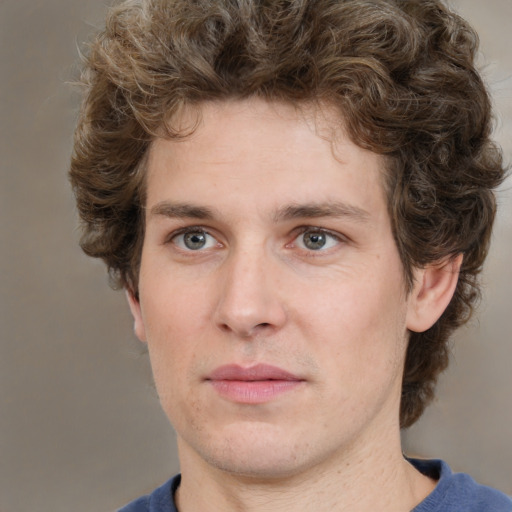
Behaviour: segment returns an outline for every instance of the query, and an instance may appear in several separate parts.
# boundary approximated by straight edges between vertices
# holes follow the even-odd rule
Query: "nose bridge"
[[[216,315],[216,321],[221,328],[245,337],[253,335],[256,331],[267,330],[274,330],[282,326],[286,318],[285,311],[279,296],[277,276],[278,272],[277,263],[272,257],[271,253],[264,244],[252,242],[246,242],[233,249],[223,265],[222,278]]]

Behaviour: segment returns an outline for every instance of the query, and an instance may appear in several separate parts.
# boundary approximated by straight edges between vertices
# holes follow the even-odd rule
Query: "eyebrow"
[[[370,214],[366,211],[356,206],[337,201],[335,202],[316,203],[306,204],[294,204],[278,209],[274,216],[274,221],[276,222],[301,218],[319,218],[323,217],[344,218],[348,218],[358,222],[367,222],[370,218]]]
[[[153,206],[149,211],[150,216],[162,216],[172,218],[191,218],[208,220],[212,220],[215,216],[213,210],[206,207],[183,203],[173,203],[166,201],[162,201]]]
[[[342,218],[347,218],[359,222],[367,222],[370,218],[370,214],[366,211],[356,206],[337,201],[335,202],[301,204],[291,204],[280,208],[272,214],[272,219],[274,223],[302,218],[319,218],[323,217]],[[149,209],[149,216],[162,216],[170,218],[189,218],[205,220],[212,220],[219,216],[213,210],[207,207],[185,203],[175,203],[167,201],[163,201],[158,203]]]

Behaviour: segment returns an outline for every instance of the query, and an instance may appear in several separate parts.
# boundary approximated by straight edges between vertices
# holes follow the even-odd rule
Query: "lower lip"
[[[277,397],[295,389],[302,384],[303,381],[297,380],[274,380],[252,381],[222,380],[211,380],[210,383],[220,396],[234,402],[249,404],[256,404],[268,402]]]

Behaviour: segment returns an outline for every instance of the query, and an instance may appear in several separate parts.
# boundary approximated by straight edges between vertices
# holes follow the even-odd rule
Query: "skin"
[[[460,258],[416,271],[414,290],[406,294],[402,267],[392,234],[383,185],[384,162],[381,156],[362,149],[349,140],[326,109],[305,106],[300,108],[253,99],[202,104],[200,125],[191,137],[179,142],[162,139],[153,142],[147,165],[146,229],[138,285],[139,299],[128,293],[137,336],[148,345],[155,381],[163,407],[176,431],[183,479],[176,498],[181,512],[219,510],[352,510],[411,511],[436,485],[402,459],[399,434],[399,406],[402,372],[409,331],[426,329],[436,321],[453,295]],[[209,379],[215,369],[230,363],[245,368],[258,364],[274,365],[296,376],[299,384],[260,403],[241,403],[221,395]],[[185,125],[195,122],[197,111],[188,110],[179,121]]]

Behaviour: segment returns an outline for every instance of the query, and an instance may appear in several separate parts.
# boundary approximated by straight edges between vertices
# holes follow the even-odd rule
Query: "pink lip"
[[[234,402],[249,404],[255,404],[267,402],[284,393],[292,390],[305,381],[303,379],[275,366],[259,364],[254,366],[246,368],[236,365],[228,365],[222,366],[214,370],[206,379],[222,397]]]

